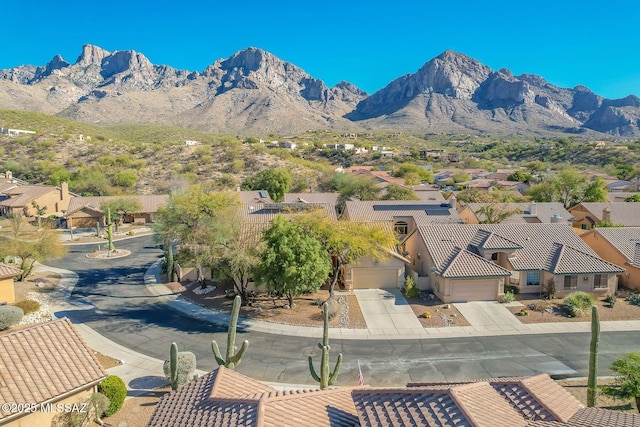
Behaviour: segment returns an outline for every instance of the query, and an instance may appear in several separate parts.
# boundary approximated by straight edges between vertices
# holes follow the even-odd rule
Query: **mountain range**
[[[618,137],[640,137],[640,98],[633,95],[620,99],[605,99],[583,86],[563,88],[550,84],[540,76],[528,74],[516,76],[507,69],[495,71],[463,53],[447,51],[425,63],[416,73],[399,77],[380,90],[370,95],[345,80],[332,87],[296,66],[260,49],[248,48],[215,62],[202,71],[179,70],[165,65],[153,65],[143,54],[133,51],[108,51],[94,45],[85,45],[73,65],[57,55],[45,66],[25,65],[0,71],[0,109],[36,111],[94,124],[154,123],[176,125],[199,130],[245,134],[287,133],[315,129],[360,130],[389,129],[431,133],[452,132],[502,134],[603,133]]]

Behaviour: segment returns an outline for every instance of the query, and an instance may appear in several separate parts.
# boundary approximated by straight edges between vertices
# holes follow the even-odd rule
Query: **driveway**
[[[399,335],[425,335],[424,329],[404,297],[398,289],[359,289],[354,291],[358,301],[360,308],[369,330],[372,334]]]
[[[509,329],[517,330],[522,325],[511,312],[507,309],[507,305],[494,301],[474,301],[476,302],[456,303],[453,304],[474,329],[486,331],[497,331],[506,330],[507,333]]]

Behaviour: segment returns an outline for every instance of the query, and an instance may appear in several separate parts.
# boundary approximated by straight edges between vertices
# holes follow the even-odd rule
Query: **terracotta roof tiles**
[[[0,263],[0,279],[1,279],[18,276],[22,274],[22,270],[19,269],[11,265],[9,265],[4,263]]]
[[[610,221],[615,224],[619,224],[626,227],[636,227],[640,226],[640,202],[607,203],[590,203],[582,203],[570,209],[572,210],[579,209],[581,207],[587,210],[594,217],[599,221],[602,221],[603,217],[603,210],[606,208],[610,209]]]
[[[43,402],[61,397],[68,393],[93,385],[106,377],[106,373],[78,332],[67,318],[60,319],[0,335],[0,403],[11,402]],[[0,419],[12,415],[2,411]]]
[[[446,204],[435,202],[431,203],[420,200],[421,201],[346,201],[343,215],[351,221],[362,222],[391,221],[400,217],[412,217],[417,225],[440,224],[462,224],[463,222],[455,208],[451,208]]]

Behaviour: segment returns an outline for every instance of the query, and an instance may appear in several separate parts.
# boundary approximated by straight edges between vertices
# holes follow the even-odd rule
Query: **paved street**
[[[586,376],[588,360],[589,333],[571,333],[448,338],[432,338],[411,340],[345,339],[332,339],[332,362],[337,352],[343,352],[345,359],[340,377],[340,385],[357,384],[357,360],[360,360],[367,383],[373,385],[401,386],[410,381],[443,380],[536,374],[543,371],[560,376]],[[149,293],[144,284],[144,272],[163,255],[155,246],[151,235],[117,242],[117,248],[130,250],[133,254],[123,258],[104,260],[88,259],[84,255],[93,249],[94,245],[74,245],[63,259],[49,263],[54,266],[74,271],[78,274],[79,280],[72,294],[73,301],[85,302],[56,315],[66,315],[75,323],[84,323],[107,338],[129,349],[160,359],[166,359],[171,341],[176,341],[181,349],[193,351],[197,356],[199,369],[210,370],[216,366],[210,347],[210,340],[215,339],[225,344],[226,326],[194,319],[170,308],[162,299]],[[250,348],[237,370],[259,380],[304,384],[313,384],[308,373],[306,355],[316,355],[318,338],[240,331],[237,339],[250,339]],[[638,350],[640,331],[602,333],[600,348],[601,375],[608,375],[607,367],[623,352]]]

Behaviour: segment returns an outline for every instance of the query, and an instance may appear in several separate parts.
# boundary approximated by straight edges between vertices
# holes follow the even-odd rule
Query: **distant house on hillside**
[[[12,129],[8,128],[0,127],[0,133],[8,136],[15,137],[23,135],[34,135],[37,133],[34,131],[23,130],[17,129]]]

